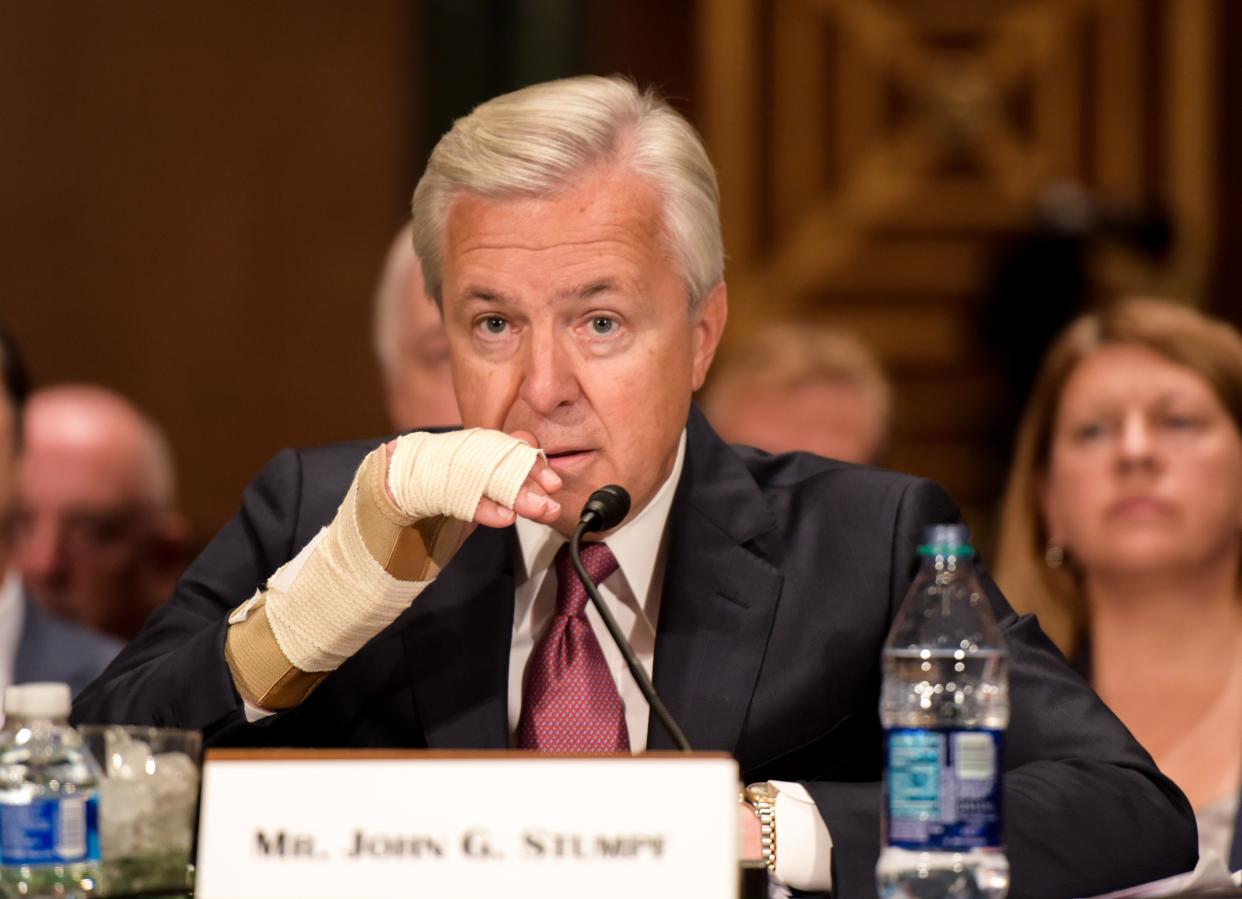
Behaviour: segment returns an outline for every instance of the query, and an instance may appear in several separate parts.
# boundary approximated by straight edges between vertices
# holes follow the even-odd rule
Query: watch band
[[[754,808],[760,824],[760,839],[763,865],[770,874],[775,874],[777,857],[776,846],[776,833],[775,804],[778,791],[767,782],[758,782],[745,787],[743,795],[746,801]]]

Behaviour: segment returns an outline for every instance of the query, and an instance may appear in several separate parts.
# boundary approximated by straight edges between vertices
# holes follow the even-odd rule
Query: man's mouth
[[[595,451],[590,449],[563,449],[554,451],[545,451],[549,466],[560,475],[571,474],[589,465],[595,457]]]

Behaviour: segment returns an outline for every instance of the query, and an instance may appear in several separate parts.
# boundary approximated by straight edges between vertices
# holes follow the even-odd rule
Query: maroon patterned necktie
[[[557,553],[554,563],[558,581],[556,612],[544,635],[535,648],[528,663],[518,730],[518,748],[546,752],[628,752],[630,748],[624,705],[597,639],[585,612],[588,595],[573,569],[567,543]],[[594,583],[599,584],[618,568],[616,558],[604,543],[587,544],[582,551],[583,564]]]

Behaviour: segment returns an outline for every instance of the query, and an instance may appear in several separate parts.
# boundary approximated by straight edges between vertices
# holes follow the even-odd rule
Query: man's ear
[[[728,315],[727,291],[726,282],[722,281],[714,286],[702,300],[694,315],[693,328],[693,377],[692,390],[696,391],[702,387],[723,334]]]

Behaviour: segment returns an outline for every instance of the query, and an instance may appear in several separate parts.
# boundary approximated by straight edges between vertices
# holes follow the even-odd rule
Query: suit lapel
[[[507,698],[510,648],[514,610],[513,551],[513,528],[499,530],[479,527],[436,580],[406,614],[403,638],[418,717],[430,748],[506,748],[508,744]]]
[[[654,681],[659,694],[695,749],[734,751],[751,701],[779,597],[783,575],[756,551],[753,540],[776,526],[771,514],[747,469],[733,451],[719,440],[696,408],[691,410],[684,472],[669,517],[668,553],[655,646]],[[672,741],[654,717],[650,720],[648,746],[652,749],[672,748]]]

